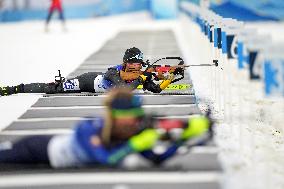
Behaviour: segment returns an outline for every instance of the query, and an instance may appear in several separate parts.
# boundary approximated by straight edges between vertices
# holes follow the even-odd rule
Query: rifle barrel
[[[179,65],[176,67],[186,67],[199,66],[217,66],[214,64],[198,64],[196,65]]]

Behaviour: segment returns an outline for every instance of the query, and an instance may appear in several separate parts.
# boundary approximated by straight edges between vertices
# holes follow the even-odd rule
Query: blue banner
[[[248,64],[248,55],[247,50],[244,45],[244,43],[239,41],[237,45],[238,62],[238,68],[241,69],[245,68],[245,65]]]
[[[235,38],[236,40],[236,36],[234,35],[227,35],[227,54],[229,59],[232,59],[237,58],[237,44]]]
[[[223,54],[227,54],[227,36],[225,31],[222,31],[221,33],[221,37],[222,43],[221,41],[222,48],[222,52]]]
[[[258,55],[259,55],[259,52],[255,50],[253,51],[249,51],[248,59],[249,65],[249,75],[251,80],[255,80],[260,79],[260,75],[259,75],[254,72],[254,68],[256,64],[256,60]]]
[[[265,91],[266,95],[271,96],[284,96],[284,59],[280,60],[266,60],[264,66],[264,73],[265,79],[264,77],[265,87]]]

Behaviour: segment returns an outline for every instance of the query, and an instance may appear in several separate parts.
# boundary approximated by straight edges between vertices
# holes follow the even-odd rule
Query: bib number
[[[63,87],[64,91],[79,91],[80,89],[79,84],[79,80],[77,79],[73,79],[71,80],[67,80],[67,81],[63,83]]]

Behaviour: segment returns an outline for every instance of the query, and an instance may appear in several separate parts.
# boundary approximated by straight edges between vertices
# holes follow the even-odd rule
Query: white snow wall
[[[180,17],[182,24],[184,39],[184,54],[189,64],[210,64],[216,57],[219,61],[219,67],[192,67],[189,69],[193,82],[198,102],[202,110],[206,110],[209,105],[213,110],[213,116],[217,119],[216,130],[216,142],[220,148],[219,156],[225,171],[224,188],[259,188],[284,188],[284,98],[271,98],[265,97],[263,82],[257,81],[250,81],[248,70],[238,70],[237,60],[228,60],[220,51],[213,48],[213,44],[209,43],[208,39],[201,31],[199,26],[187,15],[181,13]],[[272,37],[277,39],[277,36]]]

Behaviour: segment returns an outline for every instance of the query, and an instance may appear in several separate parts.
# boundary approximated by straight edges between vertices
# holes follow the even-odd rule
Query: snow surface
[[[284,99],[269,99],[263,96],[262,84],[258,82],[248,82],[246,71],[237,71],[236,62],[232,61],[227,64],[220,64],[223,69],[211,67],[193,67],[189,69],[200,107],[204,112],[209,106],[213,107],[213,113],[218,122],[216,130],[216,142],[220,148],[220,157],[225,171],[224,188],[232,189],[237,188],[271,188],[276,189],[284,188],[284,128],[283,124],[284,114]],[[211,63],[213,55],[221,57],[220,53],[212,51],[211,47],[196,25],[187,18],[182,17],[177,21],[153,21],[147,13],[134,14],[86,20],[73,20],[67,22],[67,32],[62,32],[60,23],[53,23],[50,33],[44,33],[44,27],[42,22],[26,22],[0,25],[0,63],[1,67],[0,86],[34,82],[46,82],[53,81],[57,69],[61,69],[63,75],[68,75],[91,54],[100,48],[107,40],[115,35],[120,30],[129,30],[173,28],[185,58],[189,64]],[[41,96],[34,94],[19,94],[0,98],[0,129],[5,127],[15,120]],[[268,27],[264,24],[259,23],[246,26],[260,28],[261,33],[273,33],[273,40],[283,40],[283,25],[273,23]],[[226,59],[219,58],[221,63]]]

